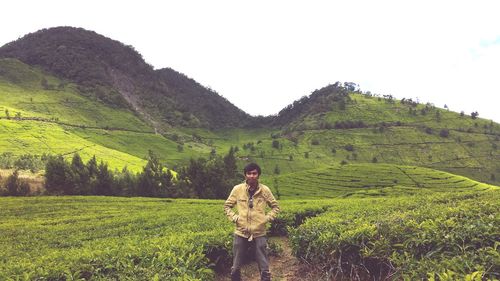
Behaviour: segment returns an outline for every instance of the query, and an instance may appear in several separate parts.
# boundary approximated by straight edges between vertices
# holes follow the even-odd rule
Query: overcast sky
[[[35,30],[63,25],[85,28],[132,46],[156,69],[170,67],[213,89],[243,110],[253,115],[275,114],[284,107],[299,98],[336,81],[356,82],[363,91],[381,94],[391,94],[398,98],[417,98],[421,102],[430,102],[441,108],[446,104],[452,111],[479,112],[479,116],[500,122],[499,98],[500,90],[500,5],[498,1],[238,1],[145,1],[80,1],[56,0],[36,1],[16,0],[2,3],[0,46]]]

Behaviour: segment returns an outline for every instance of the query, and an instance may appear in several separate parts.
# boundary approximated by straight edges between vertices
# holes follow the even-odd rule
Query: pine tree
[[[89,179],[88,192],[90,194],[95,194],[95,187],[96,177],[98,172],[98,168],[97,161],[95,155],[87,162],[86,166]]]
[[[223,160],[224,164],[224,171],[226,175],[225,178],[229,180],[233,180],[239,178],[236,161],[235,153],[235,149],[231,146],[231,147],[227,155],[225,155]]]
[[[13,174],[8,177],[6,182],[5,186],[7,190],[7,195],[12,196],[18,196],[19,179],[18,176],[18,170],[16,169],[13,173]]]
[[[73,177],[73,181],[75,189],[75,194],[83,195],[87,195],[91,193],[90,190],[90,178],[89,174],[88,169],[83,162],[79,154],[75,153],[73,156],[70,166],[72,173]]]
[[[118,192],[118,195],[127,196],[131,196],[138,195],[137,190],[137,177],[128,170],[126,166],[125,166],[120,173],[117,173],[115,178],[114,185],[114,190]]]
[[[95,184],[94,187],[95,192],[94,193],[98,195],[114,195],[113,186],[113,176],[109,170],[107,164],[102,161],[101,161],[98,167]]]
[[[138,191],[139,195],[144,196],[152,197],[153,196],[159,196],[162,194],[166,195],[168,186],[171,186],[172,177],[171,173],[164,172],[164,168],[159,159],[153,151],[149,150],[148,161],[142,172],[139,177],[138,187]]]
[[[72,175],[71,170],[68,164],[66,163],[61,155],[57,156],[49,157],[46,164],[45,172],[45,176],[46,180],[45,183],[45,187],[48,193],[53,194],[73,194],[74,189],[73,188]]]

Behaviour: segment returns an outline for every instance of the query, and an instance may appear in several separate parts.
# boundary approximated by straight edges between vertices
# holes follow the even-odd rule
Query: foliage
[[[189,165],[180,169],[178,179],[179,185],[179,189],[190,194],[193,193],[196,198],[226,198],[232,187],[242,178],[237,171],[236,161],[233,147],[231,147],[229,152],[224,158],[217,156],[209,160],[203,158],[191,159]]]
[[[164,167],[159,158],[155,155],[153,151],[149,151],[148,162],[144,168],[142,173],[138,176],[138,184],[137,188],[138,192],[138,195],[143,196],[154,197],[152,196],[161,197],[172,197],[172,179],[173,177],[171,172]]]
[[[176,180],[171,171],[165,167],[153,150],[149,152],[148,161],[141,173],[133,174],[125,168],[120,171],[110,171],[107,164],[102,159],[98,165],[94,155],[85,165],[78,153],[74,154],[71,163],[66,162],[62,156],[49,156],[45,170],[45,187],[48,194],[69,195],[102,195],[160,197],[222,198],[226,197],[232,187],[242,177],[238,174],[234,152],[233,146],[225,157],[216,156],[208,161],[203,158],[191,159],[189,165],[180,168]]]
[[[9,241],[0,251],[1,255],[9,262],[0,262],[0,280],[20,278],[58,280],[78,279],[153,280],[207,280],[213,278],[213,271],[207,267],[218,259],[222,262],[227,262],[228,249],[231,237],[231,225],[225,219],[217,206],[223,202],[199,202],[164,200],[114,198],[108,197],[41,197],[18,200],[6,198],[1,199],[0,208],[3,214],[0,228],[3,234],[0,239],[2,243]],[[206,254],[219,251],[219,255],[213,260],[209,260]]]
[[[446,273],[461,279],[476,272],[487,278],[494,279],[498,278],[499,267],[497,246],[500,221],[496,207],[500,199],[498,191],[494,190],[489,192],[477,193],[450,194],[386,199],[367,199],[339,202],[322,215],[309,220],[298,228],[291,230],[290,237],[293,250],[296,255],[326,272],[331,276],[341,276],[354,280],[363,280],[376,276],[392,276],[397,279],[421,279],[439,277]]]
[[[43,154],[41,155],[23,154],[16,156],[11,152],[3,152],[0,156],[0,168],[5,169],[9,169],[13,168],[23,170],[29,170],[34,173],[37,172],[43,168],[47,159],[47,155]]]
[[[272,142],[272,146],[273,148],[278,149],[280,148],[280,144],[278,140],[273,140]]]
[[[440,136],[444,138],[445,138],[449,137],[449,133],[450,134],[448,129],[441,129],[440,132]]]
[[[309,114],[327,112],[336,107],[344,111],[346,104],[350,102],[350,98],[348,94],[351,90],[351,88],[347,86],[342,86],[340,82],[336,82],[313,92],[310,96],[305,96],[295,101],[280,111],[277,116],[271,116],[270,124],[283,126],[298,120]]]
[[[0,249],[4,262],[0,263],[0,279],[18,278],[39,279],[131,279],[150,280],[155,278],[171,280],[211,280],[214,275],[212,270],[227,270],[231,261],[231,247],[233,226],[221,212],[222,201],[142,198],[92,197],[61,197],[0,198],[0,210],[3,215],[0,219],[1,243],[6,246]],[[498,254],[495,244],[498,239],[499,216],[495,209],[499,202],[498,190],[476,192],[448,193],[430,196],[424,192],[412,196],[393,198],[357,198],[322,200],[280,200],[282,210],[269,228],[270,235],[289,235],[294,254],[331,276],[365,280],[390,276],[399,279],[457,280],[480,276],[485,279],[498,279]]]
[[[15,170],[12,175],[9,176],[6,181],[5,186],[5,194],[3,195],[12,196],[24,196],[29,194],[30,190],[29,184],[26,181],[19,178],[18,170]]]

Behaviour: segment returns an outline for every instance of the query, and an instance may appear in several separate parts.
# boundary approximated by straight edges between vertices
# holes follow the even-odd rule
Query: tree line
[[[133,173],[125,167],[120,171],[112,171],[104,161],[98,162],[95,156],[85,163],[77,152],[70,161],[66,161],[61,155],[47,157],[45,168],[45,195],[93,195],[116,196],[134,196],[184,198],[204,198],[208,199],[225,198],[236,183],[241,181],[242,177],[237,170],[235,150],[232,146],[226,156],[213,155],[208,159],[203,158],[193,159],[185,166],[178,168],[176,175],[164,166],[157,155],[149,150],[148,161],[140,173]],[[7,178],[3,187],[0,187],[0,195],[15,196],[29,195],[29,185],[19,178],[17,169],[13,174]]]

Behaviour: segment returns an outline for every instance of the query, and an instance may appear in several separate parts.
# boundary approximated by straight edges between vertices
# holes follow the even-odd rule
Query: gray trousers
[[[269,274],[269,262],[267,254],[267,240],[266,236],[256,237],[258,238],[253,238],[253,241],[248,241],[248,239],[234,234],[233,247],[233,265],[231,269],[231,275],[239,275],[240,269],[244,262],[246,257],[253,253],[248,253],[248,249],[251,243],[255,243],[255,258],[259,268],[260,273],[264,272]]]

